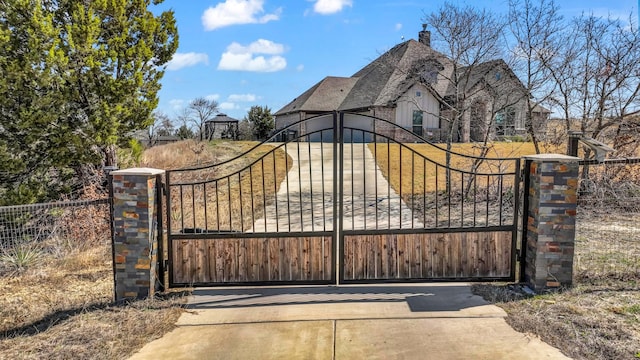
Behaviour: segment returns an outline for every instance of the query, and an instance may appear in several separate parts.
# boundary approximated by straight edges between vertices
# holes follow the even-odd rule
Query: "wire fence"
[[[640,159],[626,159],[622,160],[608,161],[599,164],[587,161],[581,163],[581,171],[579,180],[578,213],[576,227],[575,258],[574,267],[576,280],[580,282],[590,282],[600,280],[626,280],[640,278]]]
[[[44,255],[50,255],[61,257],[68,253],[102,245],[109,244],[111,235],[110,230],[110,218],[108,197],[100,199],[58,202],[0,207],[0,268],[18,268],[40,258]]]

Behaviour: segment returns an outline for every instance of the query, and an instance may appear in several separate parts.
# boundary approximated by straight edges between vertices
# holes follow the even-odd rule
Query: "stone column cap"
[[[557,161],[578,161],[582,160],[581,158],[562,154],[556,154],[550,153],[552,154],[542,154],[528,155],[524,156],[525,159],[532,160],[536,160]]]
[[[158,169],[152,168],[144,168],[132,168],[120,170],[113,171],[109,174],[114,175],[120,175],[141,176],[153,176],[165,174],[165,170]]]

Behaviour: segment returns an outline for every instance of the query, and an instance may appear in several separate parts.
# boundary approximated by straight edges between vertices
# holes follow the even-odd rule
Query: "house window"
[[[512,106],[497,112],[494,118],[495,125],[496,131],[496,135],[515,135],[515,110]]]
[[[416,97],[421,97],[421,91],[416,91]]]
[[[413,123],[412,131],[416,134],[420,136],[424,135],[423,134],[423,112],[419,110],[414,110],[413,113],[413,120],[412,125]]]

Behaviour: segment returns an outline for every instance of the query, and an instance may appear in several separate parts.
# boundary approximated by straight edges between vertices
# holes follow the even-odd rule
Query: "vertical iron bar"
[[[181,220],[181,229],[184,229],[184,204],[183,189],[183,185],[179,185],[180,193],[180,208],[181,214],[180,212]]]
[[[522,225],[520,247],[520,268],[519,281],[521,282],[525,281],[525,269],[527,253],[528,224],[529,199],[530,185],[532,159],[525,159],[524,170],[523,198],[522,215]]]
[[[288,173],[287,171],[286,178],[286,183],[287,205],[287,211],[288,227],[288,231],[291,232],[291,216],[290,201],[291,203],[290,195],[289,178]],[[284,145],[285,157],[285,169],[289,170],[288,163],[288,158],[287,143],[286,141]]]
[[[340,284],[339,275],[341,277],[343,260],[341,258],[339,253],[341,230],[341,200],[338,195],[338,187],[341,186],[341,176],[342,170],[338,175],[338,166],[342,164],[342,161],[339,162],[339,150],[338,148],[340,131],[338,121],[337,112],[333,111],[333,118],[333,179],[332,183],[333,189],[333,230],[332,253],[333,260],[331,263],[332,278],[336,285]],[[340,272],[336,271],[340,267]]]
[[[378,223],[378,187],[377,174],[378,176],[377,167],[377,138],[376,125],[376,121],[377,120],[373,119],[373,135],[374,157],[374,175],[373,173],[374,178],[375,192],[376,195],[374,200],[375,202],[375,227],[376,231],[379,228]]]
[[[302,186],[301,169],[300,146],[300,138],[296,139],[297,155],[298,176],[299,194],[299,200],[300,222],[300,230],[304,232],[304,216],[302,196]]]
[[[402,153],[403,147],[401,143],[397,143],[399,151],[399,170],[398,174],[399,182],[399,197],[398,201],[399,209],[399,228],[402,229],[402,222],[403,224],[402,217],[402,184],[403,176],[402,172],[403,168],[402,163]]]
[[[465,195],[464,176],[464,172],[461,172],[461,218],[461,227],[464,227],[464,199]]]
[[[426,221],[426,194],[427,190],[426,175],[426,167],[427,163],[425,157],[423,157],[423,208],[422,206],[423,212],[423,222],[422,226],[423,228],[427,228]],[[422,266],[422,261],[421,264]]]
[[[486,195],[485,205],[486,207],[486,212],[485,217],[486,215],[485,221],[485,225],[486,227],[490,226],[489,223],[489,204],[490,182],[490,175],[487,175]]]
[[[435,167],[435,186],[436,184],[435,191],[435,227],[439,227],[438,217],[439,213],[438,202],[439,195],[438,190],[439,185],[438,182],[439,165],[436,163],[434,163]]]
[[[412,157],[411,162],[411,180],[412,178],[411,185],[411,212],[410,210],[411,218],[411,228],[413,229],[415,228],[414,221],[415,215],[414,217],[415,206],[414,202],[415,192],[415,149],[412,149],[411,156]]]
[[[204,220],[205,230],[208,230],[208,222],[207,203],[207,196],[206,187],[207,183],[203,183],[203,191],[204,211]]]
[[[388,212],[388,216],[387,229],[391,229],[391,189],[390,182],[391,184],[392,175],[390,157],[390,140],[387,136],[386,140],[387,142],[387,167],[389,174],[389,180],[387,183],[387,198]]]
[[[514,203],[512,239],[512,256],[511,277],[512,281],[516,279],[517,246],[518,228],[518,214],[520,203],[520,184],[521,178],[520,159],[516,159],[514,164],[515,168],[514,170],[515,174],[514,179]],[[524,241],[524,239],[521,243],[521,248],[523,248]],[[520,261],[524,264],[524,259]]]
[[[448,227],[451,228],[451,207],[452,205],[451,200],[453,189],[453,182],[451,169],[452,168],[448,167],[446,169],[448,176],[447,182],[448,186],[447,196],[448,212]]]
[[[231,185],[230,187],[231,181],[231,176],[230,174],[227,178],[227,185],[228,195],[227,193],[228,201],[229,223],[229,231],[233,231],[232,215],[232,211],[231,192]]]
[[[365,132],[366,131],[362,130],[362,153],[363,175],[363,190],[364,194],[363,199],[363,203],[364,229],[367,229],[367,213],[368,209],[367,204],[367,200],[366,179],[366,166],[363,166],[367,163],[365,162],[366,154],[366,150],[365,146],[366,146]]]
[[[173,283],[173,265],[172,256],[173,252],[171,220],[172,215],[171,208],[171,196],[170,175],[170,171],[167,171],[165,177],[166,175],[166,203],[167,225],[167,259],[169,275],[169,282],[167,287],[171,287]]]
[[[158,264],[158,278],[162,292],[166,289],[165,278],[165,267],[164,242],[163,219],[163,202],[162,204],[163,190],[162,175],[158,174],[156,177],[156,213],[157,239],[156,257]]]
[[[351,169],[350,173],[351,185],[351,230],[355,230],[355,206],[354,181],[354,142],[353,129],[350,129],[350,147]],[[342,125],[342,126],[344,130],[344,125]]]
[[[253,176],[253,170],[252,172],[253,165],[250,165],[249,168],[250,188],[251,208],[251,214],[252,228],[255,233],[255,226],[254,228],[255,222],[255,216],[254,197]]]
[[[241,221],[239,230],[242,231],[244,230],[244,213],[243,209],[244,205],[242,189],[242,186],[241,171],[238,172],[239,193],[239,197],[240,217],[240,221]]]
[[[323,231],[326,231],[326,215],[325,184],[324,161],[324,147],[323,145],[324,141],[323,137],[324,131],[323,129],[320,133],[320,144],[321,150],[320,148],[321,158],[321,176],[322,184],[321,182],[322,196],[322,207],[323,227]],[[335,222],[334,225],[335,227]]]
[[[196,222],[196,216],[195,199],[196,195],[195,194],[195,185],[193,184],[191,185],[192,191],[192,208],[193,226],[195,232],[196,227],[197,229]]]
[[[266,190],[265,176],[264,167],[264,158],[266,157],[262,157],[261,160],[261,169],[262,185],[263,203],[263,207],[264,227],[264,231],[267,232],[267,217]],[[276,176],[274,172],[274,179],[275,177]],[[271,151],[275,151],[275,148],[274,150]]]
[[[276,174],[277,174],[276,169],[276,163],[275,148],[273,152],[272,150],[273,166],[273,173],[274,195],[275,210],[276,224],[276,232],[279,232],[279,222],[278,201],[277,194],[278,192]],[[287,159],[287,155],[285,151],[285,160]],[[285,164],[285,171],[287,170],[287,166]],[[266,212],[265,214],[265,225],[266,223]],[[285,173],[285,176],[287,176],[287,173]]]
[[[503,179],[505,175],[501,174],[498,179],[499,189],[499,220],[498,225],[502,226],[502,221],[503,215],[502,217],[503,203],[502,205],[503,199]]]
[[[309,176],[310,195],[311,211],[311,231],[315,231],[314,209],[314,203],[313,196],[314,198],[313,185],[313,173],[312,169],[311,152],[311,142],[309,141],[307,142],[308,152]]]
[[[216,213],[217,227],[217,231],[220,232],[220,214],[219,197],[218,180],[215,180],[214,184],[215,184],[216,207]]]
[[[473,174],[474,191],[473,202],[473,225],[475,228],[476,224],[476,220],[477,200],[477,175],[475,174]]]

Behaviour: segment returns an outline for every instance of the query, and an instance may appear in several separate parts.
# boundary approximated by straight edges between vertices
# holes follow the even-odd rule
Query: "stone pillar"
[[[156,289],[156,275],[158,242],[157,221],[157,203],[156,194],[157,180],[165,171],[146,168],[133,168],[111,172],[113,215],[112,219],[113,235],[112,243],[113,251],[115,294],[116,301],[152,297]]]
[[[575,224],[579,158],[551,153],[525,157],[527,172],[525,182],[525,213],[527,217],[523,250],[524,264],[524,280],[531,289],[538,291],[569,286],[572,284],[575,232]]]

